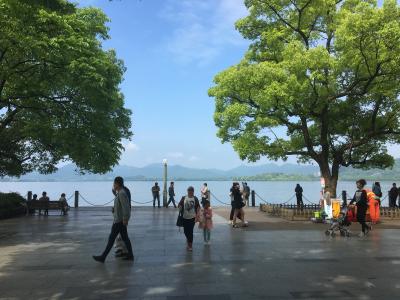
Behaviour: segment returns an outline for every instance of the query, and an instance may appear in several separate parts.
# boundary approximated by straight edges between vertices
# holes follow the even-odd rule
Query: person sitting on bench
[[[45,216],[48,215],[48,208],[50,199],[49,198],[47,195],[48,194],[44,191],[42,194],[42,197],[38,200],[40,201],[42,201],[40,202],[44,204],[44,214]],[[41,213],[41,209],[39,209],[39,216]]]
[[[61,211],[62,215],[67,215],[67,210],[68,212],[69,208],[68,202],[67,202],[65,193],[62,193],[60,198],[59,201],[61,209]]]

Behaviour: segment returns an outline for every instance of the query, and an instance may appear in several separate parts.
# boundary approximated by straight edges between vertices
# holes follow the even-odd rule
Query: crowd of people
[[[398,188],[396,183],[393,183],[391,188],[388,192],[388,202],[389,208],[391,208],[400,207],[400,190],[399,186]],[[375,182],[372,187],[372,191],[375,195],[377,200],[378,200],[379,204],[381,204],[381,200],[383,196],[382,188],[381,187],[380,182]]]
[[[203,232],[203,236],[205,245],[210,245],[211,235],[211,231],[213,227],[213,212],[211,206],[210,198],[211,192],[206,182],[200,189],[201,201],[195,195],[195,190],[193,186],[188,187],[186,195],[182,197],[177,205],[175,199],[175,182],[170,182],[168,193],[169,198],[166,207],[171,204],[179,210],[177,225],[183,227],[184,234],[186,239],[187,250],[192,252],[193,246],[193,234],[196,223]],[[112,193],[115,195],[113,209],[113,223],[106,247],[102,254],[97,256],[93,256],[94,260],[103,263],[114,245],[116,248],[116,256],[130,261],[134,260],[132,246],[128,234],[127,228],[131,215],[131,194],[129,189],[124,185],[124,181],[122,177],[116,177],[113,184]],[[244,207],[249,204],[250,188],[246,182],[242,182],[242,187],[239,182],[234,182],[230,190],[231,205],[230,222],[233,228],[237,228],[241,226],[248,227],[248,223],[245,219],[245,214]],[[361,233],[364,237],[372,228],[366,223],[366,215],[368,207],[368,202],[366,186],[366,182],[363,178],[356,182],[357,189],[349,205],[355,205],[357,208],[357,220],[361,226]],[[37,194],[33,194],[32,202],[37,201],[45,204],[39,206],[39,216],[44,210],[44,216],[48,215],[48,209],[47,204],[51,201],[45,191],[38,200]],[[394,182],[389,192],[389,207],[397,207],[396,202],[400,194],[399,189]],[[156,181],[151,189],[153,200],[153,207],[160,206],[160,187]],[[298,207],[303,208],[303,189],[300,184],[297,184],[294,190]],[[375,182],[371,188],[379,205],[382,197],[382,190],[379,182]],[[62,193],[59,199],[62,214],[66,216],[69,206],[64,192]],[[329,188],[326,186],[322,193],[321,202],[321,207],[326,203],[330,203],[330,197]],[[347,206],[347,202],[345,198],[342,206]],[[35,213],[35,211],[30,211],[30,213]],[[237,223],[240,219],[241,224]]]
[[[365,179],[360,179],[356,181],[356,191],[354,195],[351,199],[349,204],[347,204],[347,198],[346,193],[347,192],[343,191],[342,196],[343,200],[342,207],[352,207],[353,204],[356,208],[356,217],[357,221],[361,226],[361,231],[359,235],[361,237],[366,236],[369,232],[371,230],[371,226],[366,222],[367,214],[368,209],[371,201],[376,202],[379,207],[382,205],[383,195],[382,188],[380,182],[374,182],[371,189],[367,188],[367,183]],[[400,199],[398,207],[396,203],[400,195],[400,191],[396,184],[397,183],[393,183],[391,188],[388,192],[389,201],[389,208],[400,207]],[[329,186],[325,186],[322,192],[322,195],[320,205],[322,208],[326,204],[331,205],[331,197],[329,189]],[[369,201],[369,194],[373,200]]]
[[[196,223],[203,232],[203,237],[205,245],[210,245],[211,241],[211,231],[213,227],[213,213],[210,201],[210,191],[206,182],[200,189],[201,201],[195,195],[195,190],[193,186],[188,186],[186,195],[182,197],[176,206],[175,197],[174,182],[171,182],[168,191],[169,198],[167,207],[171,204],[179,210],[177,225],[183,228],[186,241],[187,251],[192,251],[193,247],[193,242],[194,230]],[[115,177],[112,191],[115,196],[113,210],[113,223],[107,244],[102,254],[93,256],[93,260],[103,263],[114,245],[116,248],[115,256],[126,260],[133,261],[134,257],[131,243],[128,234],[127,228],[131,215],[131,195],[129,189],[124,185],[124,181],[122,177]],[[241,188],[239,182],[234,182],[230,190],[231,204],[231,224],[235,228],[239,227],[237,219],[241,220],[243,226],[249,225],[245,220],[245,213],[243,207],[249,202],[250,188],[244,181]],[[151,189],[153,200],[153,207],[160,206],[160,188],[157,181]]]
[[[159,182],[155,182],[151,189],[151,191],[153,199],[153,207],[157,207],[159,208],[161,207],[160,202],[160,187],[158,183]],[[177,207],[175,199],[175,184],[172,180],[168,189],[168,200],[166,204],[167,209],[171,203],[176,209]],[[206,201],[210,201],[210,191],[207,184],[208,183],[204,183],[200,190],[201,196],[201,203],[203,207]]]

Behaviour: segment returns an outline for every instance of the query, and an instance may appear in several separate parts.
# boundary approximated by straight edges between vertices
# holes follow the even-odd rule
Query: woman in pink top
[[[211,229],[213,228],[212,215],[212,210],[210,206],[210,202],[209,201],[205,201],[204,206],[201,213],[201,223],[200,221],[199,226],[202,230],[203,228],[204,241],[206,245],[210,245]]]

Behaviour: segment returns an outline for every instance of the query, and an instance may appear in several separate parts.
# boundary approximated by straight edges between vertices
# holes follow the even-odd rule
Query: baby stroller
[[[328,236],[334,237],[339,230],[341,236],[345,236],[348,237],[350,236],[350,232],[348,228],[351,224],[351,222],[348,217],[348,209],[349,208],[346,207],[342,208],[338,217],[338,218],[332,220],[332,223],[329,228],[325,233]]]

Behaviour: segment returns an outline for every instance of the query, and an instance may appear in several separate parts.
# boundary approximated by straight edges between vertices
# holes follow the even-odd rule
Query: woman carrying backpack
[[[184,232],[187,240],[187,250],[192,252],[193,236],[193,232],[195,224],[198,219],[198,215],[199,213],[200,207],[198,199],[194,194],[194,189],[191,185],[187,190],[187,196],[182,197],[181,201],[179,203],[178,208],[182,211]]]

